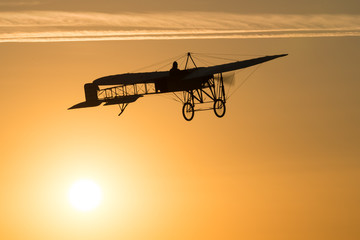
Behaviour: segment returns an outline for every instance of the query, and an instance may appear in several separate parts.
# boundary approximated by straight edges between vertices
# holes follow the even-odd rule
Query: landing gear
[[[194,107],[190,102],[186,102],[183,106],[182,112],[183,114],[183,118],[184,116],[185,120],[190,121],[193,119],[194,115]]]
[[[182,113],[185,120],[190,121],[193,119],[195,111],[213,110],[217,117],[221,118],[225,115],[226,109],[225,103],[226,105],[225,90],[221,72],[217,78],[213,77],[209,78],[203,85],[201,88],[195,89],[191,89],[187,91],[183,91],[183,96],[178,98],[183,104]],[[198,107],[200,104],[206,106],[200,108]],[[197,107],[195,109],[195,102]]]
[[[214,75],[210,75],[205,78],[204,77],[194,80],[195,81],[194,85],[187,81],[188,89],[183,91],[181,97],[174,93],[175,96],[183,103],[182,114],[186,121],[190,121],[193,119],[195,111],[200,111],[213,110],[216,116],[220,118],[224,116],[226,111],[226,107],[225,106],[226,102],[224,82],[222,72]],[[189,58],[197,69],[197,67],[189,52],[188,54],[185,69],[186,69],[189,60]],[[205,107],[199,107],[199,105],[203,106]]]
[[[213,107],[215,115],[220,118],[224,116],[226,111],[225,103],[224,100],[220,99],[216,99],[214,102],[214,106]]]
[[[213,104],[213,108],[214,112],[217,117],[221,118],[225,115],[226,109],[226,105],[225,89],[224,87],[223,76],[221,72],[218,76],[218,81],[214,81],[213,99],[214,103]]]

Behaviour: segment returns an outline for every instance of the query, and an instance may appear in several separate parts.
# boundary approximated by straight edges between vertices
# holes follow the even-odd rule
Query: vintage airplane
[[[113,105],[118,104],[120,108],[119,117],[128,105],[128,104],[134,102],[141,97],[152,94],[177,93],[182,93],[182,98],[178,97],[182,102],[183,106],[182,111],[183,117],[188,121],[193,119],[195,111],[206,110],[214,110],[216,117],[223,117],[226,110],[225,106],[226,102],[223,73],[250,67],[256,65],[281,57],[288,56],[286,54],[267,56],[207,67],[197,67],[190,53],[188,53],[184,70],[179,70],[176,61],[173,63],[173,67],[170,71],[130,73],[106,76],[95,80],[91,83],[85,83],[84,88],[86,101],[80,103],[68,108],[71,109],[84,108],[98,106],[103,103],[106,105]],[[211,103],[212,107],[203,109],[195,108],[195,105],[206,103]],[[189,59],[193,62],[194,68],[187,69]],[[100,89],[100,86],[112,86],[106,88]]]

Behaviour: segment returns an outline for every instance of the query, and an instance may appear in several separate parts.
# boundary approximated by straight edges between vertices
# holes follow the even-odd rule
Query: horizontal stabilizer
[[[142,97],[142,95],[133,95],[131,96],[126,96],[118,97],[111,99],[107,99],[105,104],[103,105],[109,105],[122,104],[135,102],[138,98]]]
[[[68,110],[73,109],[84,108],[98,106],[103,102],[101,101],[84,101],[86,102],[82,102],[75,105],[69,108],[68,109]]]

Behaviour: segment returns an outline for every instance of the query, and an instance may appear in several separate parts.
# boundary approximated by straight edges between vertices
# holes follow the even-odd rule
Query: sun
[[[102,200],[102,193],[101,189],[98,184],[91,180],[86,179],[82,179],[77,181],[70,187],[68,195],[69,201],[72,206],[76,209],[80,211],[89,211],[94,209],[99,206]]]

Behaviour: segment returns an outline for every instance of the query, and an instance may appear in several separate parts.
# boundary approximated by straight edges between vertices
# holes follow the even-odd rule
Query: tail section
[[[84,108],[98,106],[103,102],[98,99],[97,91],[99,90],[99,87],[96,85],[92,83],[88,83],[84,85],[85,97],[86,101],[84,102],[79,103],[69,108],[70,109]]]
[[[86,102],[97,102],[98,100],[97,92],[99,89],[100,88],[96,85],[92,83],[86,83],[84,86],[84,87]]]

